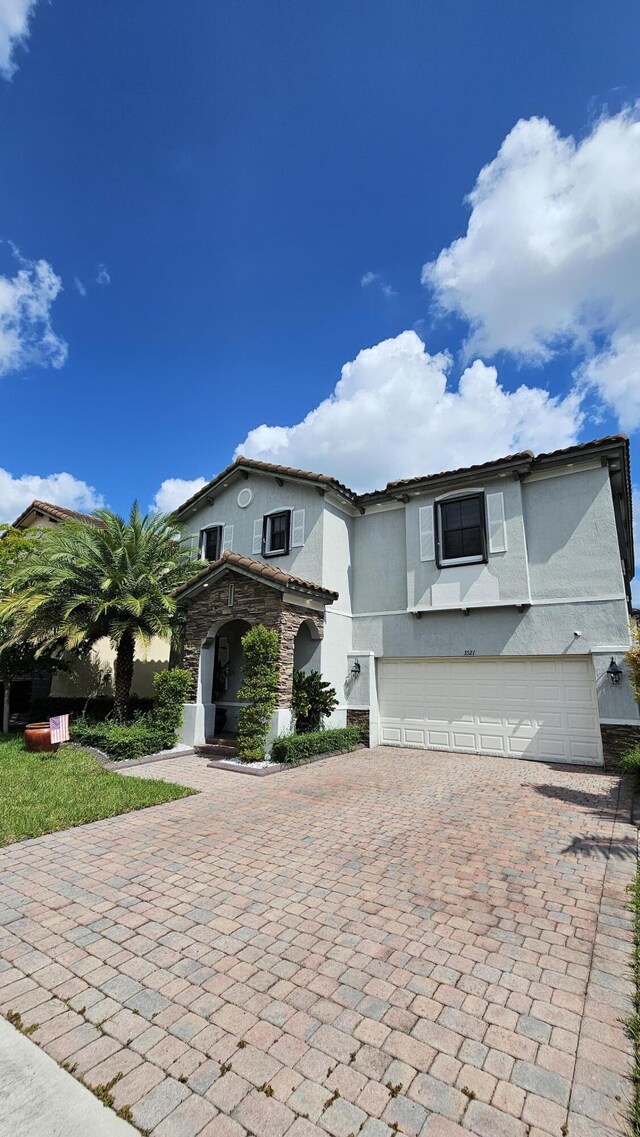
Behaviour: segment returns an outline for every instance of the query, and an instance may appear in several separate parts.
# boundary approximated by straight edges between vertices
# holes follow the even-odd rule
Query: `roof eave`
[[[245,477],[250,474],[254,474],[279,480],[312,486],[324,493],[333,494],[353,506],[356,500],[356,495],[350,492],[347,487],[343,488],[338,482],[327,476],[316,476],[310,471],[297,474],[278,469],[270,469],[268,464],[264,467],[245,460],[238,460],[227,467],[174,511],[174,517],[179,521],[200,508],[203,502],[221,488],[226,488],[230,481],[238,476]]]

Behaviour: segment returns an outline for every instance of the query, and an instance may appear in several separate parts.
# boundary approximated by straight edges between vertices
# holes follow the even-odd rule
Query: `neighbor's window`
[[[205,529],[201,531],[200,551],[201,558],[210,562],[216,561],[220,558],[222,545],[222,525]]]
[[[483,495],[477,494],[438,502],[438,548],[440,564],[477,562],[486,560],[486,545]]]
[[[265,516],[263,524],[263,555],[283,555],[289,553],[290,539],[290,521],[291,515],[289,510]]]

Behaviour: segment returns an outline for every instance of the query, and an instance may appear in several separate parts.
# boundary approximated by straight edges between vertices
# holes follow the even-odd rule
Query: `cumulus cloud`
[[[7,79],[11,79],[17,68],[13,55],[16,47],[24,45],[28,37],[30,20],[38,0],[0,0],[0,74]]]
[[[640,272],[640,104],[598,121],[583,140],[563,136],[543,117],[519,121],[503,142],[495,159],[482,169],[468,200],[471,210],[466,234],[441,251],[436,260],[423,265],[422,281],[433,290],[439,310],[461,316],[471,325],[466,351],[491,356],[502,349],[530,362],[544,363],[566,347],[582,352],[585,361],[578,371],[579,383],[591,385],[630,430],[640,425]]]
[[[153,499],[151,509],[165,512],[172,512],[176,509],[206,484],[206,480],[203,476],[193,479],[171,478],[165,479],[161,484]]]
[[[30,365],[61,367],[66,360],[68,349],[66,342],[54,332],[51,321],[51,308],[62,287],[62,282],[46,260],[29,261],[22,257],[16,248],[12,247],[20,267],[13,277],[0,275],[0,376],[13,371],[21,370]]]
[[[373,489],[389,480],[464,466],[527,448],[544,451],[572,444],[577,438],[582,422],[579,393],[572,393],[563,398],[553,398],[544,388],[523,386],[509,392],[500,385],[496,369],[476,359],[463,373],[456,391],[447,384],[451,358],[445,353],[430,355],[417,333],[409,330],[360,352],[354,361],[345,364],[334,392],[295,426],[257,426],[236,449],[237,454],[333,474],[357,490]]]
[[[34,498],[82,512],[89,512],[104,505],[103,497],[90,485],[66,472],[57,473],[43,476],[32,474],[27,474],[14,478],[7,470],[0,468],[0,522],[13,522]]]
[[[96,277],[96,283],[102,286],[110,285],[111,279],[109,272],[104,264],[100,264],[98,270]]]

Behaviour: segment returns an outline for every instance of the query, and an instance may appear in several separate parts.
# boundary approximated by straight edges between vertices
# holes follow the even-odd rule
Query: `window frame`
[[[224,535],[224,524],[218,523],[200,529],[199,555],[200,559],[210,563],[214,563],[221,558]],[[207,534],[217,532],[218,536],[217,556],[209,559],[206,555]]]
[[[485,491],[478,491],[468,493],[461,493],[439,499],[435,502],[436,512],[435,540],[436,563],[438,568],[444,568],[459,565],[488,564],[488,546]],[[481,553],[470,556],[449,558],[444,556],[444,532],[442,522],[442,507],[471,499],[479,500],[480,509]]]
[[[288,555],[291,547],[291,539],[292,509],[280,509],[264,515],[263,519],[262,542],[262,556],[268,558]],[[272,527],[274,519],[285,516],[287,519],[285,548],[272,550],[269,546],[272,538]]]

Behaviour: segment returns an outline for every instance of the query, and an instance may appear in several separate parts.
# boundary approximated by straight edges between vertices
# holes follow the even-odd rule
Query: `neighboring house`
[[[109,693],[112,688],[115,653],[108,639],[103,639],[97,642],[86,658],[68,657],[69,670],[41,680],[17,680],[12,685],[12,711],[26,711],[30,700],[48,695],[59,697],[74,697]],[[153,638],[147,648],[140,646],[136,647],[132,694],[145,698],[154,696],[153,675],[168,665],[170,645],[168,641]],[[35,499],[13,523],[13,527],[25,530],[49,528],[67,520],[79,520],[102,529],[105,525],[99,518]]]
[[[318,668],[337,690],[339,706],[330,721],[367,723],[372,743],[594,764],[603,761],[602,735],[610,729],[640,729],[638,708],[625,673],[617,683],[608,671],[612,659],[624,671],[629,638],[630,582],[634,569],[628,440],[615,436],[545,454],[522,453],[463,469],[390,483],[384,490],[358,495],[330,476],[239,458],[176,511],[195,551],[211,563],[176,594],[188,611],[183,662],[192,672],[191,702],[185,708],[184,742],[200,743],[213,734],[215,704],[227,710],[227,727],[235,726],[242,661],[240,636],[258,621],[278,629],[281,640],[278,703],[271,734],[289,729],[292,668]]]

